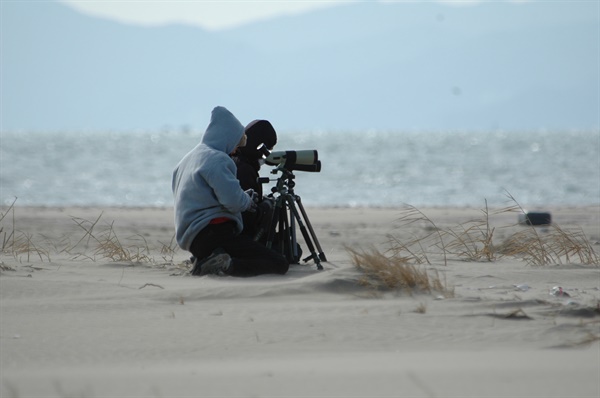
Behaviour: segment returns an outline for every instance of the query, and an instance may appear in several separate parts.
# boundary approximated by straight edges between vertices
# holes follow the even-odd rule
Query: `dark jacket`
[[[246,126],[245,131],[247,138],[246,147],[238,148],[232,156],[237,168],[237,177],[243,190],[253,189],[258,194],[262,201],[263,195],[263,187],[258,181],[261,164],[262,155],[257,149],[262,143],[271,151],[277,142],[277,136],[273,127],[269,121],[265,120],[254,120]],[[252,235],[256,232],[257,224],[261,222],[262,216],[261,211],[262,207],[259,205],[258,211],[254,213],[245,212],[242,214],[244,226],[244,234]]]
[[[237,167],[237,176],[243,190],[252,189],[259,193],[261,199],[263,195],[262,186],[257,181],[261,165],[259,161],[262,159],[262,155],[257,149],[262,143],[271,151],[277,142],[277,135],[273,127],[269,121],[265,120],[254,120],[246,126],[245,131],[247,138],[246,147],[238,148],[232,157]]]

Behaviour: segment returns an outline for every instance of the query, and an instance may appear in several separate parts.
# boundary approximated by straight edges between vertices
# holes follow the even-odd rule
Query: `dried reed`
[[[93,222],[72,216],[72,220],[84,231],[84,235],[78,240],[76,244],[69,248],[68,252],[73,254],[75,259],[82,256],[95,261],[96,256],[109,259],[116,262],[130,262],[134,263],[147,262],[153,263],[153,259],[149,255],[150,250],[144,237],[138,234],[135,240],[143,242],[143,246],[138,244],[127,246],[123,245],[117,235],[114,228],[114,221],[105,225],[99,224],[103,213],[101,213]],[[89,256],[84,253],[72,253],[84,242],[86,247],[92,244],[95,248],[93,256]]]
[[[16,223],[15,216],[15,209],[14,204],[16,203],[17,197],[14,200],[5,212],[0,215],[0,233],[2,236],[2,243],[1,252],[3,253],[10,254],[20,261],[30,262],[32,255],[39,257],[41,263],[45,260],[49,262],[51,261],[49,253],[47,250],[35,244],[33,240],[33,236],[27,233],[18,231],[15,228]],[[6,230],[3,221],[10,212],[12,215],[12,224],[10,230]]]
[[[584,233],[580,228],[576,230],[564,230],[557,223],[552,223],[548,228],[550,232],[542,234],[534,225],[527,226],[524,230],[516,232],[507,239],[498,250],[503,254],[523,258],[528,264],[536,266],[571,263],[578,261],[581,264],[599,266],[600,258]],[[525,211],[512,195],[506,194],[515,203],[515,207],[524,213]]]
[[[9,248],[15,246],[15,235],[14,231],[15,227],[15,218],[14,205],[17,199],[15,198],[5,213],[0,213],[0,235],[2,235],[2,253],[11,251]],[[4,228],[3,222],[6,217],[10,212],[12,215],[12,226],[10,231],[5,231],[5,226]]]
[[[493,242],[495,228],[491,227],[490,222],[490,212],[487,201],[485,199],[485,208],[481,210],[483,218],[471,220],[461,224],[456,228],[452,228],[444,231],[445,235],[450,237],[450,242],[446,245],[448,252],[461,258],[470,261],[485,261],[492,262],[497,259],[498,252]],[[512,209],[503,209],[491,214],[496,215],[508,211],[512,211]]]
[[[412,240],[407,244],[403,245],[393,246],[391,250],[398,253],[405,251],[412,253],[417,253],[417,251],[410,248],[414,246],[418,246],[420,255],[416,257],[424,259],[429,263],[426,252],[430,247],[439,247],[444,258],[444,265],[447,265],[446,249],[442,231],[433,221],[417,208],[411,205],[405,205],[400,212],[400,217],[396,220],[404,227],[406,227],[416,223],[425,223],[429,225],[431,232],[424,237]],[[400,243],[393,237],[389,237],[398,243]]]
[[[168,263],[172,263],[178,247],[175,238],[176,238],[174,233],[171,239],[171,240],[168,245],[164,243],[159,241],[159,242],[162,246],[160,252],[164,261]]]
[[[543,265],[571,263],[575,262],[588,265],[600,265],[600,257],[581,229],[567,230],[554,223],[548,227],[550,233],[542,233],[536,226],[530,225],[514,233],[500,243],[494,242],[494,233],[497,229],[491,226],[490,217],[506,213],[525,212],[513,196],[507,193],[508,197],[514,204],[495,211],[490,210],[486,199],[481,218],[470,220],[455,227],[441,229],[421,211],[410,205],[402,209],[399,219],[401,229],[409,231],[409,226],[418,223],[427,225],[420,236],[412,234],[411,238],[403,240],[393,235],[388,236],[389,251],[393,256],[410,258],[414,264],[431,263],[430,257],[435,254],[442,255],[446,266],[449,256],[468,261],[495,261],[502,256],[522,257],[529,265]]]
[[[152,259],[144,252],[148,248],[141,248],[137,246],[130,247],[126,247],[121,243],[114,230],[114,221],[109,224],[108,230],[101,232],[98,238],[94,237],[98,242],[95,254],[113,261],[118,262],[124,261],[129,262],[152,262]]]
[[[567,231],[554,224],[550,233],[542,235],[533,225],[516,232],[501,244],[494,244],[493,240],[495,228],[490,225],[490,216],[510,212],[525,212],[515,199],[508,194],[514,204],[494,212],[490,211],[486,200],[482,218],[468,221],[455,228],[441,229],[421,211],[412,206],[404,206],[398,220],[403,230],[409,231],[408,227],[419,223],[427,225],[422,236],[417,236],[413,233],[409,239],[403,240],[393,234],[388,236],[389,249],[384,253],[374,248],[367,250],[360,250],[353,248],[346,248],[355,266],[364,273],[363,284],[376,288],[419,290],[429,292],[433,290],[443,292],[447,295],[454,295],[440,279],[437,270],[432,277],[423,269],[417,266],[425,263],[431,265],[430,254],[441,254],[446,266],[449,254],[470,261],[495,261],[500,256],[515,256],[524,258],[529,264],[540,265],[570,263],[576,261],[582,264],[599,265],[599,256],[581,229],[574,231]]]
[[[436,291],[445,293],[449,291],[442,282],[437,271],[434,272],[432,276],[424,269],[410,263],[411,259],[406,257],[393,256],[389,257],[385,255],[376,249],[372,249],[367,251],[359,251],[348,247],[347,249],[351,256],[353,265],[364,273],[364,277],[360,282],[366,286],[376,289],[382,288],[387,289],[406,289],[410,292],[429,292]]]

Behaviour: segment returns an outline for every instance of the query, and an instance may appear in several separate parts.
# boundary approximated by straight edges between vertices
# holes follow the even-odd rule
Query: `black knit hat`
[[[263,156],[256,149],[259,145],[264,143],[267,148],[271,150],[277,144],[277,135],[275,130],[269,121],[265,120],[254,120],[245,127],[245,133],[247,137],[247,141],[246,146],[237,150],[249,158],[254,158],[258,159]]]

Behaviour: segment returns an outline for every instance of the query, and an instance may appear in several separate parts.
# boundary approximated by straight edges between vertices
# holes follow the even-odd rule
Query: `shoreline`
[[[457,207],[438,206],[430,207],[399,206],[393,207],[362,207],[318,206],[304,206],[308,216],[312,224],[319,224],[323,222],[329,224],[333,221],[339,221],[375,222],[387,225],[396,218],[403,215],[409,208],[421,213],[435,223],[440,222],[446,225],[453,222],[458,224],[485,216],[485,208],[465,206]],[[131,221],[139,222],[143,220],[149,222],[153,219],[157,223],[167,227],[172,223],[173,207],[137,207],[117,206],[113,207],[91,206],[17,206],[0,206],[0,216],[4,215],[3,224],[10,223],[13,217],[17,220],[25,220],[29,223],[34,223],[37,216],[40,221],[46,221],[55,217],[90,217],[105,213],[107,217],[119,217],[126,222]],[[568,227],[580,227],[600,234],[600,205],[588,205],[586,206],[560,206],[531,209],[525,211],[542,211],[551,213],[553,223]],[[518,225],[521,209],[508,210],[504,207],[489,207],[487,211],[489,220],[496,223],[504,223],[504,226]]]

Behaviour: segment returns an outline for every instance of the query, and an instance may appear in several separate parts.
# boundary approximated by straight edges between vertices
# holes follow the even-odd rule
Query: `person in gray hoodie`
[[[256,205],[253,199],[254,194],[251,190],[243,191],[236,176],[236,165],[229,155],[238,147],[245,144],[244,127],[232,113],[223,107],[215,107],[212,112],[210,122],[199,144],[183,157],[173,172],[172,185],[174,201],[176,240],[179,246],[183,249],[191,252],[195,258],[192,271],[193,275],[203,275],[210,274],[240,276],[253,276],[263,274],[285,274],[288,270],[289,266],[285,257],[257,242],[248,236],[240,234],[243,228],[242,212],[253,209]]]

